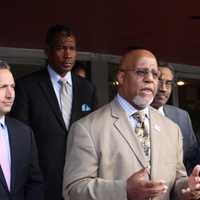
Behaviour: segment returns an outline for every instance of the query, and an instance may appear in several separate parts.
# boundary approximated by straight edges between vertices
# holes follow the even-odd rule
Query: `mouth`
[[[142,94],[147,95],[153,95],[153,89],[151,88],[144,88],[142,89],[141,90]]]
[[[156,98],[160,100],[164,100],[168,98],[167,96],[163,95],[157,95]]]
[[[63,63],[64,66],[71,67],[73,64],[71,61],[67,60]]]
[[[12,106],[13,102],[4,102],[4,105],[7,106]]]

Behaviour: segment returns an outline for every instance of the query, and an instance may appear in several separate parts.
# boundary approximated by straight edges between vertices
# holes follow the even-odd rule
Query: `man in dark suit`
[[[199,153],[199,149],[197,141],[193,130],[191,121],[188,112],[179,108],[175,107],[176,106],[166,105],[166,104],[170,96],[172,91],[174,75],[172,66],[164,65],[159,67],[161,74],[159,81],[159,85],[156,97],[154,99],[152,106],[157,109],[165,116],[166,116],[179,125],[180,128],[182,132],[183,138],[184,159],[184,163],[188,173],[189,175],[192,171],[193,167],[197,164],[198,164]]]
[[[13,77],[10,71],[10,67],[4,62],[0,61],[0,200],[6,200],[10,199],[15,200],[43,200],[43,182],[41,174],[39,167],[37,156],[37,152],[33,134],[30,128],[22,123],[16,120],[4,115],[9,112],[12,106],[14,100],[15,94],[14,87],[15,85]]]
[[[47,33],[46,42],[47,44],[46,53],[48,60],[48,66],[40,71],[29,75],[17,81],[16,86],[16,99],[12,110],[11,115],[31,126],[34,131],[39,154],[39,161],[44,177],[46,186],[45,189],[45,200],[62,200],[62,194],[63,171],[65,159],[66,141],[69,128],[71,123],[94,110],[96,100],[94,87],[85,79],[71,74],[71,70],[74,65],[76,57],[76,38],[69,28],[61,25],[56,25],[49,28]],[[66,112],[61,112],[61,105],[63,105],[61,101],[61,79],[64,79],[67,83],[67,89],[68,99],[64,105],[68,104],[70,108],[66,116]]]

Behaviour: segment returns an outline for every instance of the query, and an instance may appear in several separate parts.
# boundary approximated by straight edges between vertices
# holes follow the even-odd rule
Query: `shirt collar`
[[[165,115],[164,110],[163,106],[162,106],[158,108],[158,110],[164,117]]]
[[[133,115],[134,113],[138,111],[136,108],[131,105],[128,101],[118,94],[117,95],[117,99],[120,105],[125,111],[129,117]],[[149,118],[149,108],[148,106],[142,110],[144,111],[146,117]]]
[[[49,74],[52,80],[58,83],[60,81],[61,77],[57,72],[56,73],[50,65],[49,64],[47,68],[49,73]],[[62,77],[62,78],[66,80],[68,84],[68,85],[72,86],[72,82],[71,71],[69,71],[69,73],[68,71],[64,77]]]

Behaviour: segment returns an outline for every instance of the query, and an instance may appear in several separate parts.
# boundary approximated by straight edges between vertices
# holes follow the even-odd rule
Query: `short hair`
[[[48,46],[52,46],[54,42],[56,37],[57,37],[57,34],[62,33],[64,36],[69,37],[73,36],[75,39],[75,36],[71,29],[68,27],[64,25],[61,25],[57,24],[55,25],[54,25],[50,27],[49,28],[47,32],[46,39],[46,43]]]
[[[159,62],[158,67],[161,68],[167,68],[171,71],[173,76],[174,76],[175,72],[175,70],[174,67],[170,64],[168,63],[164,63],[160,64]]]
[[[0,69],[6,69],[10,71],[11,69],[12,68],[8,65],[9,64],[5,62],[0,60]]]

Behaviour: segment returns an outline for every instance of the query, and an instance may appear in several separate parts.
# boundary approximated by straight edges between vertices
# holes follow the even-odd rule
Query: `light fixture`
[[[179,86],[181,86],[185,85],[185,82],[180,80],[179,82],[178,80],[176,84]]]

